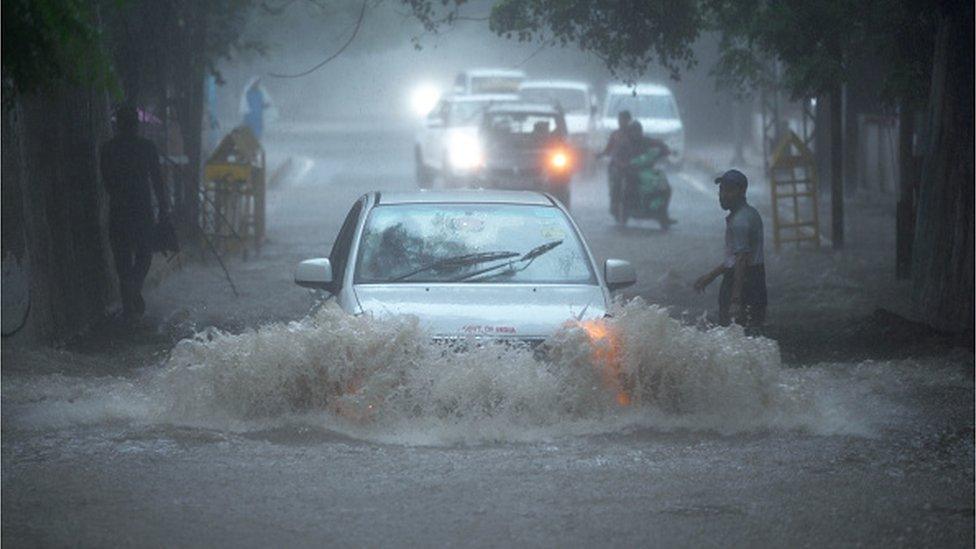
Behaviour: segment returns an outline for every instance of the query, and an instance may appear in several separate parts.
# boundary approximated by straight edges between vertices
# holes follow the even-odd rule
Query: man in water
[[[158,153],[153,142],[138,135],[138,114],[134,106],[124,105],[116,112],[116,135],[102,146],[100,158],[100,166],[105,188],[110,200],[109,235],[119,281],[123,312],[127,316],[142,316],[145,306],[141,293],[144,281],[149,269],[153,250],[152,237],[155,219],[153,214],[150,184],[155,195],[161,221],[168,218],[168,201],[160,171]]]
[[[621,193],[623,173],[632,155],[631,136],[632,131],[631,127],[632,117],[630,111],[624,110],[618,113],[618,129],[612,132],[603,151],[597,154],[597,159],[609,155],[611,159],[608,168],[608,183],[610,195],[610,213],[615,215],[615,207]]]
[[[763,227],[760,213],[746,202],[747,177],[739,171],[733,169],[727,171],[714,182],[719,185],[719,196],[721,208],[730,212],[726,219],[725,242],[725,258],[721,264],[695,281],[694,287],[700,294],[719,275],[723,276],[719,294],[719,325],[728,326],[732,321],[745,327],[747,335],[756,335],[760,333],[765,319],[767,303],[767,291],[765,277],[763,245]]]

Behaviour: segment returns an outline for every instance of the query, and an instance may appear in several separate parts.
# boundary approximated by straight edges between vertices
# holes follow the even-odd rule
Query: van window
[[[673,97],[669,95],[657,95],[643,94],[635,95],[628,94],[612,94],[607,98],[606,117],[616,117],[619,112],[627,110],[636,118],[678,119],[678,112]]]

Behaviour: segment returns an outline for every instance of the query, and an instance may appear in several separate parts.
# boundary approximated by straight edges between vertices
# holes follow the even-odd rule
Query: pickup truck
[[[436,177],[440,176],[445,187],[460,186],[471,179],[483,163],[482,152],[477,139],[478,128],[485,110],[491,105],[516,101],[518,97],[512,94],[480,94],[476,95],[452,95],[441,99],[437,105],[427,116],[415,138],[415,164],[417,185],[421,188],[429,188],[433,186]]]
[[[570,205],[570,182],[575,171],[578,155],[569,142],[565,118],[561,110],[551,105],[524,103],[495,104],[484,110],[477,140],[483,152],[483,166],[478,173],[478,180],[482,187],[500,189],[523,189],[548,192],[568,209]]]

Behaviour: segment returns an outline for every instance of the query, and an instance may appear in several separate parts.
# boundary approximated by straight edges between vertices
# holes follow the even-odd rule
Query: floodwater
[[[687,251],[710,250],[723,222],[706,175],[691,168],[676,176],[674,211],[681,223],[667,235],[640,225],[621,232],[609,223],[601,185],[577,183],[574,212],[600,260],[611,254],[635,261],[642,281],[616,303],[613,318],[591,325],[568,324],[552,338],[545,358],[529,349],[491,344],[459,354],[434,344],[415,319],[351,317],[328,305],[308,316],[309,297],[289,281],[296,260],[325,253],[349,203],[371,188],[408,188],[411,184],[409,135],[370,134],[338,135],[322,129],[314,138],[283,133],[268,145],[273,158],[298,157],[292,179],[270,196],[270,241],[259,257],[229,265],[244,297],[233,299],[214,265],[189,267],[146,295],[151,317],[144,346],[109,349],[83,344],[63,350],[5,351],[2,384],[2,539],[12,545],[246,546],[395,545],[672,546],[973,545],[973,355],[959,350],[912,358],[863,358],[794,362],[773,339],[745,338],[738,329],[706,328],[698,318],[715,297],[685,296],[686,286],[713,260]],[[815,261],[822,267],[808,276],[836,293],[809,297],[821,308],[860,305],[858,270]],[[402,142],[383,162],[363,143]],[[804,275],[788,258],[771,260],[793,277]],[[669,300],[681,313],[654,304]],[[770,321],[789,325],[783,312]]]

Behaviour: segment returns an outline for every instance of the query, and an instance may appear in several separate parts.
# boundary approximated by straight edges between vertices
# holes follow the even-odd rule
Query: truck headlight
[[[449,161],[452,167],[456,169],[468,170],[478,168],[482,166],[484,161],[484,157],[480,143],[476,136],[465,134],[455,134],[450,140],[448,148]]]

